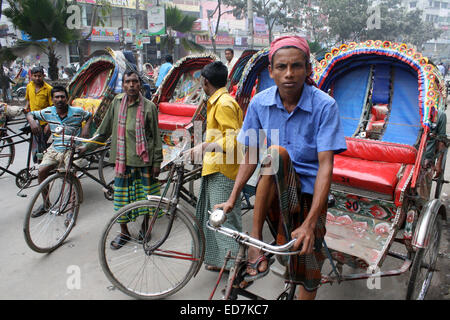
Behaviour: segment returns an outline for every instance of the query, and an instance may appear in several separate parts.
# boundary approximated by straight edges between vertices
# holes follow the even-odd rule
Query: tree
[[[58,79],[58,71],[57,66],[59,58],[57,57],[55,49],[57,42],[67,44],[79,38],[79,32],[68,28],[66,23],[70,15],[67,9],[68,5],[68,1],[64,0],[7,0],[10,7],[4,10],[3,14],[9,18],[15,27],[29,35],[31,42],[30,44],[35,45],[42,49],[49,59],[49,77],[53,80]],[[44,41],[38,42],[40,40]]]
[[[8,103],[9,102],[9,98],[7,92],[7,90],[10,86],[9,81],[7,77],[7,75],[5,75],[3,66],[5,62],[6,63],[13,61],[17,58],[14,54],[10,48],[3,48],[1,44],[0,42],[0,87],[2,91],[3,101]],[[0,17],[1,19],[2,7],[3,3],[2,0],[0,0]]]
[[[181,10],[174,6],[168,6],[166,9],[166,37],[162,38],[161,43],[161,47],[168,47],[168,52],[172,55],[174,54],[175,42],[175,38],[172,33],[175,31],[182,33],[191,33],[195,22],[198,19],[195,17],[183,14]],[[187,50],[190,51],[195,51],[202,52],[206,49],[203,46],[199,45],[193,41],[186,38],[181,38],[180,44]]]
[[[369,0],[320,0],[321,11],[327,18],[330,36],[335,39],[337,43],[352,41],[364,41],[369,39],[376,40],[385,40],[410,43],[420,48],[429,40],[439,37],[442,31],[438,30],[430,23],[421,20],[422,10],[409,11],[401,5],[401,0],[381,0],[377,3],[379,10],[370,10],[374,8]],[[374,19],[378,22],[372,25],[371,20]]]
[[[77,40],[78,47],[79,61],[80,66],[84,64],[86,59],[86,49],[88,46],[88,40],[90,36],[91,38],[92,32],[94,27],[98,25],[104,26],[104,20],[107,16],[111,14],[112,8],[110,2],[107,0],[98,0],[93,4],[93,9],[90,21],[91,21],[89,30],[86,36]]]
[[[273,39],[273,32],[275,25],[280,25],[288,28],[292,28],[299,25],[299,21],[295,18],[297,17],[294,13],[294,8],[306,1],[304,0],[253,0],[253,10],[256,16],[263,18],[268,28],[269,38],[270,43]],[[233,14],[237,17],[242,17],[247,15],[247,0],[222,0],[224,4],[234,7]]]
[[[226,9],[223,12],[222,3],[223,0],[217,0],[218,3],[214,11],[208,13],[208,17],[209,23],[212,23],[212,19],[214,18],[215,14],[217,19],[215,26],[211,26],[211,33],[210,35],[214,53],[217,53],[216,43],[216,39],[219,29],[220,22],[223,15],[230,13],[233,13],[234,9]]]

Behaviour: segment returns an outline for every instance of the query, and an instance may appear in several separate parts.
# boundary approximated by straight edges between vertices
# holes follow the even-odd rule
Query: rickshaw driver
[[[69,97],[66,89],[61,86],[56,86],[51,90],[51,94],[54,106],[40,110],[32,111],[26,114],[26,119],[32,126],[35,120],[44,121],[48,121],[51,133],[55,133],[56,128],[60,126],[65,126],[65,135],[80,136],[84,138],[89,137],[89,128],[92,121],[92,114],[79,107],[73,107],[68,104]],[[38,169],[38,180],[39,184],[43,182],[58,165],[63,163],[66,167],[69,161],[70,151],[66,143],[62,137],[57,137],[53,134],[53,143],[45,152],[41,163]],[[46,213],[47,209],[48,203],[44,203],[33,212],[31,217],[36,218]],[[44,198],[44,202],[49,201]]]
[[[338,108],[336,101],[317,88],[311,78],[310,49],[305,39],[291,36],[277,39],[271,45],[269,56],[269,72],[276,85],[256,95],[250,103],[238,141],[246,146],[247,150],[239,169],[234,188],[227,202],[216,206],[226,213],[232,209],[241,192],[258,165],[250,162],[250,154],[259,154],[259,139],[252,141],[247,131],[252,129],[258,133],[261,128],[265,131],[271,159],[279,158],[279,170],[271,174],[261,175],[257,187],[251,236],[261,240],[264,220],[267,216],[278,230],[277,243],[285,243],[290,237],[297,238],[294,251],[302,245],[301,254],[291,258],[285,277],[300,285],[299,299],[314,299],[321,280],[321,268],[325,259],[324,250],[321,246],[325,231],[327,202],[332,176],[334,154],[346,151],[346,142],[340,123]],[[248,248],[246,281],[251,281],[269,273],[269,262],[257,248]],[[279,146],[272,145],[271,133],[274,129],[279,131]]]

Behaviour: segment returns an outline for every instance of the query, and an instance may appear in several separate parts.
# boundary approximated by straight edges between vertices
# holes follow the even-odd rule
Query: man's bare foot
[[[268,262],[266,258],[263,253],[255,248],[249,248],[248,252],[247,265],[246,273],[250,276],[255,276],[260,273],[264,273],[268,268]]]

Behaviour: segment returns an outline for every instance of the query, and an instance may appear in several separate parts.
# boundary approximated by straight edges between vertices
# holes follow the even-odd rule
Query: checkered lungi
[[[233,239],[224,235],[215,232],[207,228],[206,224],[209,219],[209,215],[208,211],[213,211],[213,207],[217,204],[223,203],[227,201],[233,189],[235,181],[228,178],[220,173],[216,173],[202,177],[201,188],[196,210],[196,216],[205,234],[206,243],[204,263],[207,265],[221,268],[225,262],[225,257],[230,249],[233,257],[236,257],[239,249],[239,244]],[[236,203],[233,210],[227,214],[227,220],[222,226],[242,232],[241,205],[241,198]],[[225,268],[230,269],[233,265],[234,261],[230,260]]]
[[[160,183],[152,177],[151,167],[132,167],[126,166],[126,170],[124,176],[115,178],[114,187],[114,210],[117,211],[124,206],[131,203],[147,199],[146,195],[160,195]],[[138,216],[148,214],[150,215],[154,213],[149,211],[147,208],[134,209],[126,216],[120,217],[117,222],[125,224],[131,221],[135,221]]]
[[[281,245],[291,241],[291,232],[300,226],[306,218],[311,207],[313,196],[308,194],[302,194],[299,176],[294,169],[289,155],[285,148],[272,146],[269,150],[269,158],[279,164],[278,169],[275,173],[274,178],[277,185],[278,193],[269,209],[268,214],[269,221],[276,233],[277,244]],[[314,252],[309,255],[302,255],[283,257],[286,266],[285,279],[294,283],[301,284],[308,291],[314,291],[320,286],[321,278],[321,271],[325,258],[325,250],[322,246],[323,240],[327,229],[325,229],[327,208],[325,206],[318,220],[314,233],[315,237],[315,241]]]

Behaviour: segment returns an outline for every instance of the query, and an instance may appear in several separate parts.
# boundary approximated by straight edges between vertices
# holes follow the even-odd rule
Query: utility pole
[[[254,33],[253,14],[253,0],[247,0],[247,5],[248,21],[248,25],[249,45],[250,49],[253,49],[254,47]]]
[[[135,14],[136,22],[136,38],[140,31],[139,32],[140,22],[140,1],[138,0],[136,0],[136,16]],[[138,49],[136,49],[137,55],[137,70],[140,71],[140,67],[142,64],[142,50]],[[135,43],[136,45],[136,40]]]

